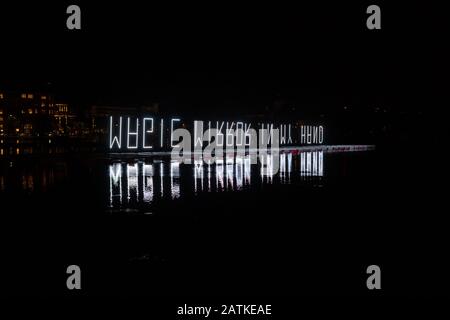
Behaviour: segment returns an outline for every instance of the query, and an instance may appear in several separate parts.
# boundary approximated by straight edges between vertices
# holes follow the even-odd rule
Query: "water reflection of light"
[[[235,171],[236,183],[236,187],[239,191],[241,189],[245,186],[243,185],[248,185],[250,184],[251,176],[251,161],[250,156],[237,156],[235,162]]]
[[[183,183],[190,183],[192,188],[188,185],[182,189],[192,193],[231,191],[242,190],[251,184],[252,174],[251,156],[240,155],[235,157],[225,157],[217,159],[213,162],[206,162],[202,159],[194,159],[192,171],[181,171],[181,161],[162,161],[156,164],[139,162],[123,165],[119,163],[109,165],[110,195],[110,205],[113,206],[118,204],[123,205],[123,200],[129,205],[152,204],[156,200],[168,197],[174,199],[181,197],[181,188]],[[295,177],[308,181],[316,181],[323,176],[323,152],[303,152],[297,155],[290,153],[283,153],[279,155],[264,155],[264,161],[253,174],[260,175],[263,183],[275,183],[290,184]],[[193,179],[182,176],[184,172],[189,172],[193,175]],[[127,192],[127,199],[122,199],[122,192]],[[279,167],[275,161],[279,159]],[[51,179],[50,173],[47,179]]]
[[[196,193],[203,190],[203,160],[201,159],[196,159],[194,162],[194,189]]]
[[[302,177],[312,177],[310,176],[319,177],[323,176],[323,151],[315,151],[313,152],[304,152],[300,154],[300,169],[301,167],[300,173]]]
[[[236,181],[236,188],[239,190],[243,188],[244,182],[244,161],[243,157],[236,157],[236,165],[235,169]]]
[[[280,155],[280,181],[283,183],[290,183],[291,174],[292,168],[292,153],[284,153]]]
[[[209,161],[208,162],[208,187],[207,191],[212,191],[211,186],[211,165]]]
[[[143,164],[143,169],[142,173],[143,181],[143,201],[147,203],[151,203],[153,200],[154,195],[153,178],[153,165],[151,165]]]
[[[34,189],[34,179],[33,175],[32,175],[27,174],[22,176],[22,189],[26,191],[33,191]]]
[[[288,181],[286,182],[290,183],[292,167],[292,153],[289,153],[287,156],[287,175]]]
[[[274,155],[270,154],[271,155],[267,154],[266,156],[262,156],[260,157],[261,161],[261,166],[260,173],[262,182],[272,183],[274,174],[273,167],[273,159]]]
[[[227,185],[227,189],[232,190],[234,190],[234,156],[232,157],[227,157],[226,160],[226,171]]]
[[[49,186],[57,184],[57,182],[62,181],[68,177],[67,166],[63,163],[58,163],[56,167],[49,166],[45,166],[37,168],[33,166],[33,168],[19,166],[14,162],[10,161],[8,166],[7,174],[0,176],[0,191],[5,191],[7,187],[13,191],[19,190],[29,193],[38,192],[45,192]],[[12,172],[8,172],[9,169]]]
[[[131,200],[131,196],[134,195],[135,199],[138,200],[139,189],[138,186],[138,165],[137,163],[133,165],[127,165],[127,198],[129,202]]]
[[[171,187],[171,191],[172,199],[176,199],[176,198],[180,197],[180,161],[177,161],[173,160],[170,165],[170,169]]]
[[[225,189],[224,182],[224,167],[223,160],[221,159],[217,159],[216,162],[215,170],[216,178],[216,185],[218,192],[219,190],[223,190]]]
[[[164,164],[162,161],[160,164],[160,194],[161,198],[163,197],[164,193],[164,184],[163,186],[164,180]]]
[[[122,168],[120,163],[115,163],[117,164],[110,165],[109,169],[110,185],[110,204],[112,207],[114,197],[119,197],[119,200],[121,204],[122,202]]]

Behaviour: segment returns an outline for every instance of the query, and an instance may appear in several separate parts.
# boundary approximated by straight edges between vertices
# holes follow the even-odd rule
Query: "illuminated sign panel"
[[[184,129],[189,133],[192,149],[202,150],[210,143],[214,142],[218,148],[243,148],[253,146],[260,146],[262,141],[269,146],[274,142],[275,132],[279,147],[288,146],[319,145],[324,143],[324,127],[320,125],[295,125],[291,123],[255,123],[240,121],[209,121],[195,120],[186,122],[179,118],[157,118],[149,116],[142,117],[124,116],[110,116],[108,123],[109,139],[108,144],[111,152],[171,151],[177,144],[179,135],[173,136],[177,129]]]

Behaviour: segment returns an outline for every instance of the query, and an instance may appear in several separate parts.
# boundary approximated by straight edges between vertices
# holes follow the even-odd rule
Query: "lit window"
[[[26,99],[27,95],[24,93],[22,93],[21,96],[21,98]]]
[[[45,96],[41,96],[42,101],[43,100],[46,100],[48,98]]]
[[[1,108],[0,110],[0,114],[3,114],[3,110]]]
[[[33,97],[33,94],[27,94],[27,98],[29,99],[33,99],[34,95]]]
[[[0,93],[0,99],[3,99],[4,97],[3,93]]]
[[[21,131],[20,130],[19,128],[16,128],[16,131],[17,133]]]
[[[33,114],[33,110],[32,109],[28,109],[28,114],[31,114],[29,115]]]

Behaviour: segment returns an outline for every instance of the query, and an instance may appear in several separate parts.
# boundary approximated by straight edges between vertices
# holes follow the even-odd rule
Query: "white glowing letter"
[[[195,150],[199,149],[201,152],[201,150],[203,146],[203,121],[194,121],[194,148]]]
[[[222,132],[221,134],[224,123],[225,122],[221,122],[221,125],[219,129],[219,122],[217,122],[216,129],[216,146],[219,147],[223,147],[224,137],[224,136]],[[218,142],[221,141],[220,143]]]
[[[244,144],[244,123],[242,122],[237,122],[236,125],[236,146],[243,146]]]
[[[177,122],[182,121],[179,119],[171,119],[171,138],[170,140],[172,141],[170,141],[172,149],[175,145],[173,143],[173,137],[174,127],[174,123]]]
[[[318,137],[319,144],[322,144],[323,142],[323,133],[324,129],[323,126],[319,126],[319,135],[318,133],[319,139]]]
[[[146,149],[150,149],[154,147],[150,146],[147,146],[146,143],[146,134],[151,133],[153,133],[154,129],[154,123],[153,118],[143,118],[143,148]],[[151,123],[150,129],[147,129],[146,126],[146,122],[148,121],[152,122]]]
[[[110,149],[112,149],[114,145],[115,141],[117,144],[119,150],[121,147],[122,128],[122,117],[119,118],[119,136],[118,138],[115,134],[113,139],[113,136],[112,138],[113,130],[113,118],[114,117],[110,116]]]
[[[131,130],[130,132],[130,117],[128,117],[127,139],[127,148],[130,149],[137,149],[138,147],[138,134],[139,124],[139,120],[137,117],[136,122],[136,131],[132,132]],[[136,138],[136,140],[135,145],[130,146],[130,136],[135,136]]]
[[[230,127],[228,121],[226,124],[226,147],[233,147],[234,145],[234,132],[233,128],[234,126],[234,122],[231,123],[231,125]],[[230,140],[231,138],[231,142]]]

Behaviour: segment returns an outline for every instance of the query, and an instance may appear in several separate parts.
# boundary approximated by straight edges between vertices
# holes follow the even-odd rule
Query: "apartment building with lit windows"
[[[68,132],[69,122],[74,116],[70,113],[68,104],[55,101],[54,96],[46,93],[29,91],[4,91],[0,89],[0,135],[8,137],[37,137],[57,134],[64,134]]]

